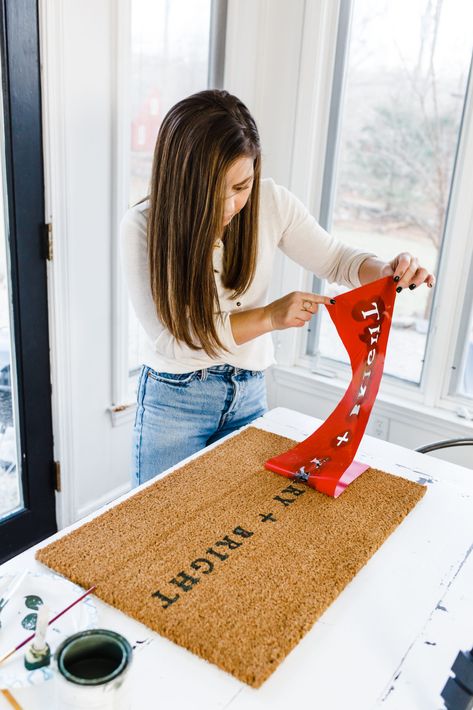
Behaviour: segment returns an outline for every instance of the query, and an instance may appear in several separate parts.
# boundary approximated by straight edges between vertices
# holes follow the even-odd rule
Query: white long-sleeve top
[[[204,350],[194,351],[184,343],[175,339],[158,318],[151,293],[147,249],[147,222],[149,202],[145,201],[131,208],[125,213],[120,226],[120,253],[130,298],[137,317],[147,336],[144,364],[159,372],[184,373],[220,364],[227,364],[250,370],[263,370],[275,362],[273,345],[270,332],[240,345],[235,344],[230,321],[230,313],[261,307],[267,304],[267,295],[273,272],[273,263],[277,247],[297,263],[322,278],[352,287],[360,286],[358,272],[362,261],[373,254],[353,249],[325,231],[308,211],[301,201],[288,190],[269,179],[261,180],[258,238],[258,252],[255,276],[248,290],[235,300],[234,294],[223,286],[221,280],[223,244],[219,239],[215,244],[213,260],[217,290],[222,317],[217,319],[217,334],[228,351],[215,358],[209,357]]]

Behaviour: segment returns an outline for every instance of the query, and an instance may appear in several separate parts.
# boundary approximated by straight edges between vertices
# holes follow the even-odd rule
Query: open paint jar
[[[72,635],[60,645],[55,654],[55,659],[57,666],[57,694],[58,706],[63,710],[81,710],[86,708],[99,710],[127,710],[129,706],[129,697],[125,680],[132,660],[132,648],[128,641],[122,636],[114,631],[102,629],[90,629]]]

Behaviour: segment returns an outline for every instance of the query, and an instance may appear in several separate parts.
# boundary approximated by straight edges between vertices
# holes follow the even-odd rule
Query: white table
[[[253,689],[97,599],[100,626],[118,631],[132,642],[144,641],[135,652],[131,675],[133,709],[214,710],[287,710],[291,708],[315,710],[436,710],[443,707],[440,694],[457,651],[473,647],[473,477],[473,471],[365,435],[356,458],[378,468],[427,485],[426,495],[259,690]],[[254,423],[264,429],[299,440],[308,436],[321,423],[317,419],[283,408],[276,408]],[[51,708],[51,681],[38,687],[16,690],[14,696],[27,709]],[[1,566],[0,573],[5,574],[21,568],[45,571],[44,567],[34,560],[34,546]],[[118,500],[36,546],[41,547],[116,504]],[[0,710],[10,707],[0,694]]]

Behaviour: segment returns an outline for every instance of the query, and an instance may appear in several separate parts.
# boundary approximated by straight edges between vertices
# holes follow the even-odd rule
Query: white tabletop
[[[443,707],[440,695],[457,652],[473,647],[473,471],[365,435],[356,458],[380,469],[427,485],[427,494],[351,582],[260,689],[253,689],[97,599],[100,626],[121,632],[133,645],[139,642],[135,651],[130,680],[134,710],[169,708],[176,710],[286,710],[292,707],[311,710],[436,710]],[[264,429],[299,440],[305,439],[320,424],[320,420],[283,408],[276,408],[253,424]],[[34,571],[45,571],[44,567],[34,560],[34,550],[62,535],[134,493],[130,492],[118,500],[0,566],[1,575],[24,567]],[[40,686],[15,690],[15,698],[28,710],[51,708],[51,685],[53,680]],[[0,694],[0,710],[10,707]]]

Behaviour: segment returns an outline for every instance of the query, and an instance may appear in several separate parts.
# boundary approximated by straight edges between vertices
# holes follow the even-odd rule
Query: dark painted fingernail
[[[411,284],[409,287],[410,290],[414,290],[416,287],[416,285],[415,284]]]
[[[395,276],[394,279],[395,282],[398,282],[400,280],[400,276]]]
[[[336,304],[336,303],[335,299],[330,299],[330,303],[332,304]]]
[[[402,287],[397,287],[396,290],[397,293],[400,293],[402,291]]]
[[[429,283],[428,286],[430,288],[434,287],[433,286],[433,284]]]

